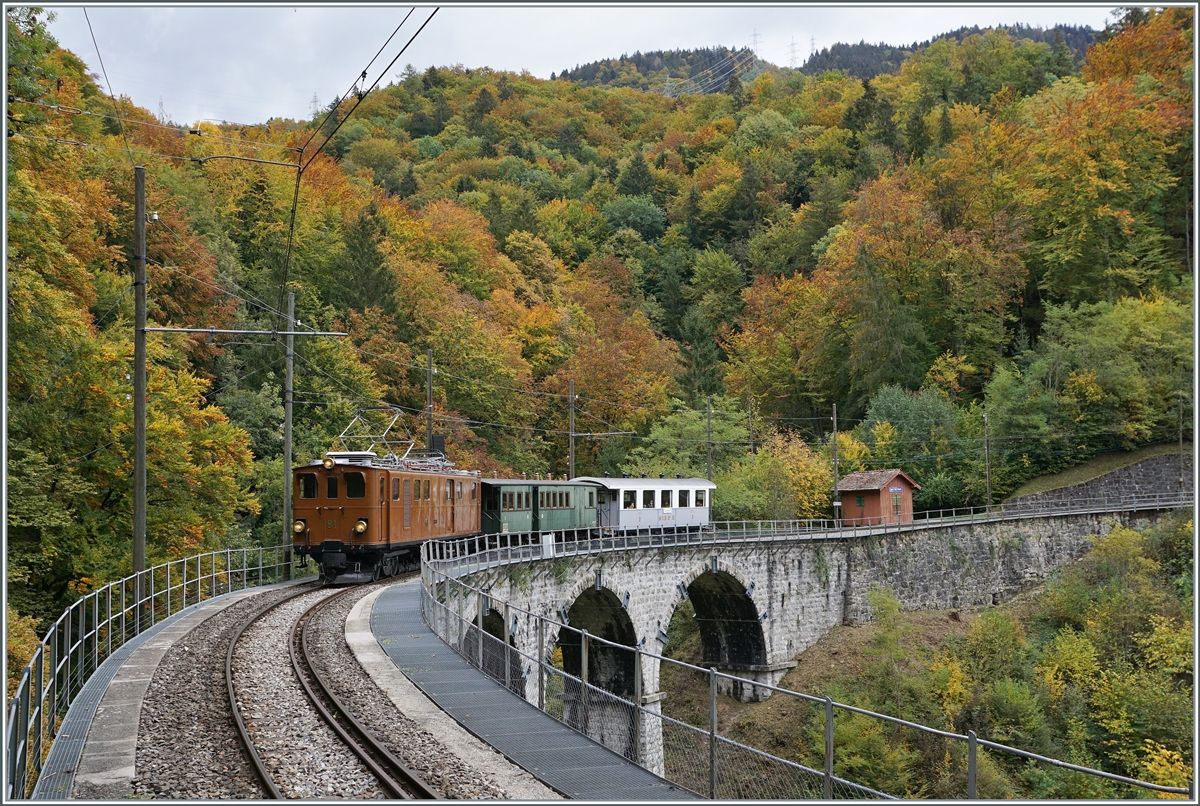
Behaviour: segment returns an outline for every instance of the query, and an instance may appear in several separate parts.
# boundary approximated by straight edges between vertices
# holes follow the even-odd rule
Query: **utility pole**
[[[147,388],[146,365],[146,287],[147,283],[146,258],[145,167],[135,165],[135,252],[134,259],[135,281],[134,388],[134,451],[133,570],[135,580],[134,599],[136,604],[135,633],[141,633],[143,574],[145,570],[146,526],[146,408]]]
[[[984,408],[983,417],[985,436],[985,466],[986,486],[987,506],[990,511],[992,504],[992,487],[990,467],[990,436],[988,414]]]
[[[427,402],[426,409],[427,417],[426,440],[426,450],[432,450],[433,426],[433,363],[432,350],[430,347],[427,351]]]
[[[835,526],[840,525],[841,506],[840,495],[838,490],[839,476],[839,470],[837,444],[838,430],[836,404],[832,405],[832,422],[833,426],[832,441],[832,452],[834,479],[833,490],[833,503]]]
[[[1178,417],[1179,423],[1178,427],[1179,437],[1179,488],[1182,492],[1184,488],[1184,459],[1183,436],[1183,410],[1182,406],[1183,400],[1183,393],[1181,388],[1178,398]]]
[[[707,480],[712,481],[712,428],[711,417],[712,413],[711,400],[711,394],[707,398]]]
[[[285,580],[291,578],[292,514],[291,488],[292,484],[292,426],[293,404],[293,357],[294,337],[292,333],[294,329],[294,291],[289,291],[287,305],[287,334],[285,344],[284,432],[283,493],[283,560],[283,572]]]
[[[754,454],[753,410],[752,412],[753,400],[752,393],[747,389],[747,405],[748,419],[749,441],[750,452]]]
[[[575,403],[574,380],[570,378],[569,383],[569,478],[575,478]]]

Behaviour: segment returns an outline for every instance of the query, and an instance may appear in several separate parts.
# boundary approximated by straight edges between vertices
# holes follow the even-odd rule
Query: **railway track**
[[[407,768],[348,709],[332,691],[310,646],[309,635],[315,616],[353,588],[340,591],[307,590],[262,609],[244,623],[230,644],[226,660],[226,678],[231,708],[241,741],[269,797],[381,797],[405,799],[434,799],[439,796],[424,780]],[[259,686],[255,673],[260,669],[287,665],[293,685]]]

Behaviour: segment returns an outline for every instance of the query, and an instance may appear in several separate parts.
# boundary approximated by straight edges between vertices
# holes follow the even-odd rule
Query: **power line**
[[[263,147],[294,151],[294,147],[265,141],[251,140],[204,133],[202,129],[192,129],[186,126],[157,123],[91,111],[65,105],[50,104],[14,97],[13,102],[20,103],[71,115],[80,115],[118,121],[122,123],[129,123],[150,128],[173,131],[182,134],[191,134],[203,138],[238,145],[242,145],[257,151]]]
[[[113,104],[114,110],[118,110],[118,106],[112,92],[111,83],[108,78],[98,44],[96,39],[85,7],[83,11],[89,30],[102,70],[108,90],[109,97]],[[123,124],[119,124],[119,128],[127,150],[129,149],[129,142]],[[129,153],[131,167],[134,167],[134,161],[131,153]]]

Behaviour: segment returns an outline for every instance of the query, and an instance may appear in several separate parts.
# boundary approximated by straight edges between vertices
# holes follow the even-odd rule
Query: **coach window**
[[[400,498],[400,478],[392,478],[392,500],[397,502]]]
[[[347,472],[345,475],[347,494],[347,498],[365,498],[365,480],[364,475],[360,472]]]
[[[664,509],[669,509],[672,507],[671,498],[671,490],[662,490],[660,498],[660,507]]]
[[[630,490],[623,490],[623,509],[636,509],[636,491]]]
[[[680,490],[679,493],[678,508],[688,508],[689,506],[690,490]]]
[[[655,495],[653,490],[644,490],[642,494],[642,509],[650,509],[654,508]]]
[[[338,476],[329,476],[327,479],[327,499],[338,499]]]
[[[695,507],[705,507],[705,490],[696,490],[695,495]]]
[[[587,508],[595,508],[595,491],[588,491],[588,501]]]
[[[298,475],[299,489],[299,496],[303,499],[315,499],[317,496],[317,481],[315,473],[303,473]]]

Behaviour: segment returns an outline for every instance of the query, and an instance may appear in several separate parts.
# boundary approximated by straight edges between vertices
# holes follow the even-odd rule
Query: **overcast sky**
[[[410,9],[406,6],[122,6],[88,5],[91,33],[82,7],[45,6],[58,14],[49,31],[99,75],[102,59],[112,91],[157,114],[161,110],[177,124],[203,119],[257,124],[272,117],[308,118],[314,94],[323,105],[348,89]],[[432,65],[459,65],[528,72],[540,77],[603,58],[643,51],[757,44],[758,56],[780,66],[801,65],[815,46],[817,51],[840,41],[909,45],[962,26],[1023,23],[1044,27],[1060,23],[1102,28],[1115,5],[1037,6],[1004,5],[922,6],[598,6],[444,6],[386,75],[382,71],[434,9],[420,6],[372,66],[367,78],[386,86],[409,62],[421,71]]]

